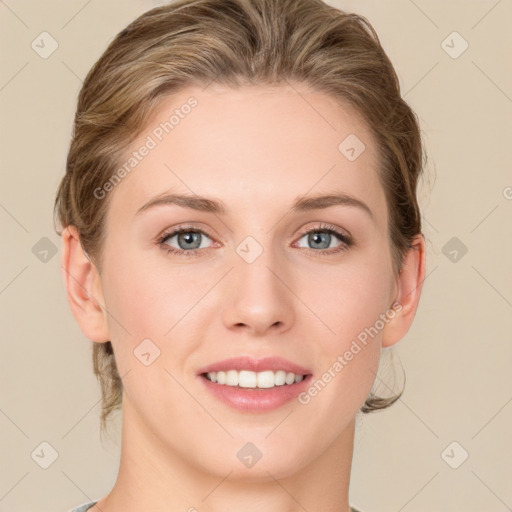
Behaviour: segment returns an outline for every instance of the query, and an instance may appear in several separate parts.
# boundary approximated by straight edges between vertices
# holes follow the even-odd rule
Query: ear
[[[88,339],[97,342],[104,342],[110,340],[106,313],[100,277],[96,267],[91,261],[81,246],[79,234],[75,226],[70,225],[65,228],[62,234],[62,246],[61,269],[67,292],[67,297],[74,316],[82,331]]]
[[[396,285],[397,293],[394,302],[395,316],[386,323],[383,329],[382,342],[382,347],[389,347],[395,344],[403,338],[408,331],[414,319],[421,293],[423,282],[425,278],[425,241],[423,235],[418,235],[413,241],[412,246],[405,255],[401,270],[396,279]]]

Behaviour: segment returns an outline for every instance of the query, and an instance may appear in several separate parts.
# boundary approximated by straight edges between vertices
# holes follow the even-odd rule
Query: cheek
[[[126,337],[126,330],[135,339],[153,336],[157,339],[166,339],[166,335],[187,313],[191,306],[195,304],[204,293],[205,284],[192,272],[191,267],[187,270],[166,264],[164,258],[155,266],[154,260],[137,255],[131,256],[127,254],[110,265],[106,273],[108,279],[105,289],[105,299],[107,308],[114,318],[110,318],[109,322],[114,332],[122,332]],[[119,327],[120,322],[125,329]]]
[[[324,277],[324,282],[329,284],[322,290],[315,286],[308,297],[308,303],[322,321],[316,321],[324,335],[317,337],[319,343],[317,353],[323,373],[318,376],[321,382],[316,387],[323,389],[324,382],[330,389],[325,395],[333,394],[326,402],[342,400],[346,403],[361,404],[371,390],[380,361],[382,332],[386,324],[395,316],[389,314],[391,304],[388,302],[391,280],[385,270],[386,260],[381,265],[375,259],[363,261],[350,267],[341,266]]]
[[[316,337],[318,344],[315,352],[318,364],[315,365],[319,371],[299,401],[307,407],[312,406],[313,415],[323,419],[323,430],[327,438],[334,438],[345,428],[347,421],[355,415],[364,403],[372,389],[379,366],[381,350],[382,329],[384,325],[381,315],[387,311],[385,297],[387,289],[385,280],[380,277],[378,272],[368,273],[362,276],[356,273],[331,280],[328,297],[316,297],[316,304],[323,305],[320,315],[330,329],[323,329],[324,335]]]
[[[147,408],[145,415],[150,415],[151,407],[156,407],[159,403],[148,401],[148,395],[160,399],[165,396],[168,401],[167,407],[168,411],[183,398],[169,373],[173,375],[186,364],[192,345],[184,341],[188,334],[184,329],[189,319],[187,313],[200,296],[200,291],[185,283],[184,274],[157,269],[146,262],[129,258],[124,256],[104,273],[109,276],[104,288],[105,302],[108,312],[109,329],[116,356],[116,361],[120,375],[127,376],[123,384],[133,404]],[[157,390],[165,390],[164,394]]]
[[[187,371],[190,354],[196,350],[201,338],[195,335],[201,331],[204,309],[210,297],[204,297],[212,281],[211,273],[194,272],[192,265],[185,268],[171,265],[163,259],[155,266],[155,261],[148,258],[134,257],[125,254],[105,271],[105,276],[109,276],[104,287],[105,299],[108,315],[110,338],[113,345],[120,374],[124,375],[130,372],[130,378],[132,382],[138,381],[142,388],[149,388],[152,379],[154,389],[168,389],[170,376],[164,368],[173,374]],[[144,366],[144,362],[138,356],[151,360],[150,366]],[[137,389],[132,389],[128,383],[128,390],[133,394],[138,394]]]
[[[308,277],[301,286],[305,301],[323,322],[325,326],[326,339],[331,339],[334,345],[345,342],[355,337],[366,328],[370,328],[391,305],[390,296],[392,282],[389,274],[386,270],[386,261],[379,262],[374,258],[361,258],[359,262],[352,264],[342,264],[338,267],[323,268],[323,275],[316,274],[314,278]]]

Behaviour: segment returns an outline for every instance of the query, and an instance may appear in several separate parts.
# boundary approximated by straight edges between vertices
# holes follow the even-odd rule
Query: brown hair
[[[62,227],[77,226],[82,247],[101,272],[101,251],[105,234],[104,224],[109,198],[100,199],[93,193],[113,176],[124,152],[145,126],[164,96],[190,85],[206,86],[213,82],[233,87],[250,84],[278,85],[293,81],[305,84],[355,108],[365,121],[375,137],[380,158],[379,177],[384,188],[389,212],[389,239],[395,272],[399,272],[405,254],[415,236],[421,233],[421,217],[416,195],[417,182],[422,171],[424,154],[417,116],[401,97],[398,77],[373,28],[362,15],[346,13],[317,0],[178,0],[143,13],[118,34],[89,72],[80,90],[65,174],[57,191],[55,209]],[[110,340],[104,343],[93,343],[93,365],[102,389],[102,430],[110,413],[122,406],[122,386]],[[389,398],[380,398],[371,393],[360,411],[367,412],[387,407],[400,398],[403,391]]]

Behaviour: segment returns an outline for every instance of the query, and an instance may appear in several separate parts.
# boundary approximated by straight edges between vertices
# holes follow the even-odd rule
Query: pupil
[[[182,240],[183,238],[185,240],[185,244],[193,243],[195,241],[196,243],[199,236],[199,233],[187,232],[182,234]],[[194,247],[192,248],[196,248],[198,247]]]
[[[321,244],[323,239],[323,247],[321,248],[327,248],[329,245],[328,237],[330,237],[330,234],[326,233],[321,234],[317,233],[310,236],[313,240],[313,243],[319,243]]]

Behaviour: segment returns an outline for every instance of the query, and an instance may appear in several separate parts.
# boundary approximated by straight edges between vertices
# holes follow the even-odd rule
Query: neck
[[[353,448],[355,420],[351,422],[338,438],[318,457],[308,465],[295,472],[291,471],[288,476],[276,478],[270,471],[264,471],[250,481],[246,478],[230,479],[230,472],[219,474],[208,472],[161,444],[156,436],[152,435],[128,403],[123,403],[121,460],[117,480],[112,491],[93,508],[90,512],[136,512],[149,509],[153,512],[166,512],[170,510],[224,512],[228,503],[230,508],[253,512],[259,511],[263,508],[268,512],[302,512],[306,510],[321,510],[325,512],[350,512],[348,497]],[[302,445],[297,442],[297,450]]]

